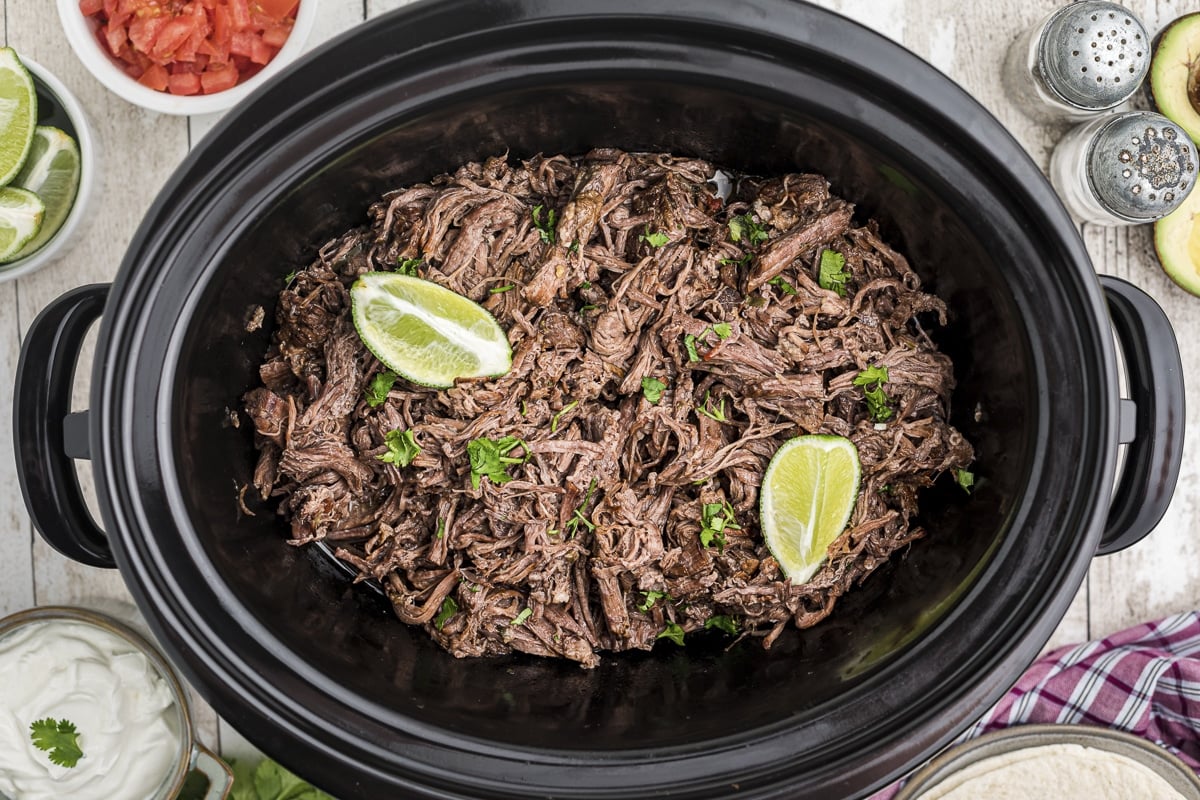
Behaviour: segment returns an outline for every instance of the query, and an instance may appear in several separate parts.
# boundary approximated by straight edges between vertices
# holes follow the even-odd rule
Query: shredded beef
[[[769,647],[789,621],[806,628],[829,616],[838,598],[925,531],[913,525],[920,490],[973,460],[972,447],[948,421],[954,371],[920,324],[945,323],[945,305],[926,292],[905,258],[882,241],[873,222],[856,225],[852,210],[818,175],[734,176],[731,197],[717,196],[713,165],[696,159],[598,149],[582,157],[493,158],[388,194],[369,210],[370,223],[324,245],[314,263],[298,273],[279,297],[273,343],[260,370],[263,385],[243,398],[261,454],[253,481],[262,499],[277,498],[297,546],[323,541],[364,580],[378,581],[403,622],[418,626],[460,658],[519,651],[597,665],[601,650],[649,649],[670,623],[692,633],[720,614]],[[383,368],[361,343],[350,320],[349,287],[358,275],[415,261],[420,275],[482,303],[508,333],[514,356],[509,374],[440,391],[398,381],[383,404],[368,405],[365,390]],[[801,434],[840,435],[854,441],[862,463],[864,482],[849,524],[816,574],[801,586],[788,582],[758,533],[758,492],[764,470],[781,443]],[[467,447],[474,438],[507,436],[527,442],[527,462],[510,466],[511,483],[472,485]],[[856,375],[871,365],[887,366],[892,418],[874,422]],[[730,503],[738,527],[727,526],[724,547],[700,542],[703,505]],[[407,468],[383,462],[388,432],[410,430],[422,451]],[[845,257],[844,294],[821,285],[820,260],[826,248]],[[747,215],[767,235],[731,237],[730,223]],[[666,386],[656,404],[643,391],[643,377]],[[723,421],[697,410],[720,408]]]

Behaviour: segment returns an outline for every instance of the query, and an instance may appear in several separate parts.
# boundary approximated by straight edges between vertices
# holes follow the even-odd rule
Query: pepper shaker
[[[1192,190],[1196,179],[1196,152],[1186,132],[1162,115],[1141,111],[1108,116],[1082,125],[1067,134],[1054,151],[1050,166],[1051,181],[1071,213],[1081,221],[1110,226],[1127,225],[1152,222],[1169,214],[1181,205]]]
[[[1117,108],[1137,91],[1147,74],[1151,55],[1150,38],[1142,22],[1127,9],[1115,3],[1092,0],[1079,0],[1059,9],[1019,36],[1009,49],[1002,73],[1002,80],[1010,97],[1026,115],[1042,121],[1067,120],[1082,121]]]

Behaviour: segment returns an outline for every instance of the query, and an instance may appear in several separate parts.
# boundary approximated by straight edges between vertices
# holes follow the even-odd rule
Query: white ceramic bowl
[[[110,90],[129,102],[160,113],[176,115],[204,114],[226,110],[240,101],[302,53],[315,19],[317,0],[300,0],[293,29],[289,37],[275,57],[251,78],[219,93],[183,96],[157,91],[142,85],[125,73],[117,61],[106,52],[95,35],[98,23],[82,14],[77,0],[57,0],[59,16],[69,42],[76,55],[96,78]]]
[[[72,207],[62,226],[44,246],[29,256],[7,264],[0,264],[0,282],[11,280],[30,273],[66,255],[74,244],[90,205],[96,178],[96,142],[84,111],[75,97],[57,77],[32,60],[22,57],[21,61],[33,76],[40,98],[49,95],[49,100],[59,106],[59,113],[66,116],[80,149],[81,163],[80,184]],[[39,109],[39,124],[62,123],[57,119],[44,119],[43,109]]]

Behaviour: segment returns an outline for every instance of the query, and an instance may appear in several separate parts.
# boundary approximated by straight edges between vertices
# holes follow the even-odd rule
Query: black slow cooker
[[[999,697],[1034,658],[1064,613],[1093,557],[1144,537],[1165,510],[1178,473],[1185,414],[1176,342],[1160,309],[1130,284],[1096,277],[1074,226],[1036,167],[994,118],[957,86],[904,49],[835,14],[788,0],[611,0],[595,4],[534,0],[420,2],[359,27],[293,66],[228,115],[176,172],[141,225],[113,285],[71,291],[47,308],[24,340],[15,411],[22,486],[35,524],[51,545],[85,563],[119,568],[145,616],[179,667],[219,713],[280,762],[342,798],[842,798],[863,796],[932,754]],[[978,487],[970,497],[953,486],[926,492],[921,522],[931,535],[872,576],[815,629],[787,632],[768,653],[749,641],[727,650],[718,643],[611,656],[596,670],[524,655],[458,661],[394,618],[377,594],[356,585],[317,551],[286,546],[286,526],[267,505],[240,512],[238,494],[255,465],[250,424],[233,425],[240,396],[253,384],[272,326],[247,333],[247,311],[272,307],[287,273],[311,259],[322,240],[364,221],[366,206],[383,192],[495,154],[581,153],[598,146],[673,151],[756,172],[818,171],[880,226],[951,310],[951,323],[936,336],[957,365],[954,422],[976,445]],[[68,415],[69,386],[83,333],[98,316],[102,322],[87,414]],[[92,458],[103,512],[103,532],[89,519],[73,469],[78,457]],[[1132,402],[1119,400],[1113,329],[1128,361]],[[1131,441],[1115,494],[1117,444]]]

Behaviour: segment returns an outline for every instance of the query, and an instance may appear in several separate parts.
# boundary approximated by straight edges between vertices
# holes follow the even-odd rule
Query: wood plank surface
[[[190,119],[162,116],[131,106],[104,89],[75,58],[65,40],[52,4],[44,0],[1,0],[5,8],[0,24],[6,42],[55,72],[81,100],[103,149],[93,210],[76,251],[38,274],[0,285],[0,389],[13,383],[20,337],[40,309],[67,289],[87,283],[110,281],[143,214],[174,167],[219,119],[219,115]],[[1001,90],[998,67],[1012,38],[1059,5],[1050,0],[822,0],[817,4],[839,11],[913,49],[966,88],[1005,124],[1043,169],[1063,127],[1034,124],[1013,107]],[[1059,644],[1105,634],[1144,620],[1200,606],[1200,403],[1188,410],[1189,429],[1184,470],[1174,504],[1160,526],[1147,540],[1123,553],[1095,560],[1087,581],[1050,643]],[[56,554],[32,533],[16,481],[12,453],[10,392],[0,391],[0,616],[36,604],[101,604],[129,600],[117,573],[83,567]],[[1148,228],[1103,229],[1086,226],[1082,232],[1098,271],[1127,277],[1156,297],[1170,316],[1180,341],[1186,376],[1200,374],[1200,300],[1177,289],[1163,274],[1152,251]],[[320,16],[307,45],[311,47],[370,17],[398,8],[408,0],[321,0]],[[1142,17],[1151,31],[1196,7],[1186,0],[1128,0],[1127,5]],[[245,755],[254,751],[232,728],[219,724],[209,708],[200,708],[201,737],[211,745],[219,741],[226,754]],[[91,350],[81,359],[75,406],[85,408]]]

